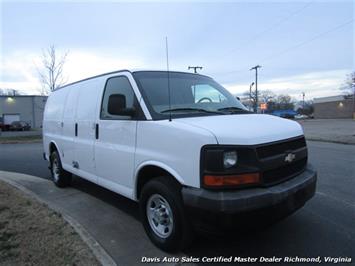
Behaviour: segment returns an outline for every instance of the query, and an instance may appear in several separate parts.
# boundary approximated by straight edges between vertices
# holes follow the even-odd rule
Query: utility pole
[[[255,83],[253,81],[250,85],[249,92],[249,111],[251,111],[252,96],[252,91],[251,93],[252,88]]]
[[[201,69],[204,67],[198,66],[188,66],[188,70],[193,69],[195,74],[197,73],[197,69],[203,70]]]
[[[257,113],[258,109],[258,78],[257,80],[258,76],[258,68],[261,68],[260,64],[255,66],[250,69],[250,71],[255,70],[255,107],[254,112]]]
[[[303,102],[303,111],[304,113],[305,103],[305,92],[302,92]]]

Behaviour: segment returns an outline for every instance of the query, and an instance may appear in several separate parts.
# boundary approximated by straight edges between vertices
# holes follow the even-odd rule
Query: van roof
[[[67,84],[64,85],[55,89],[55,91],[68,86],[84,81],[99,77],[107,75],[112,74],[123,72],[131,72],[131,71],[124,69],[125,70],[120,70],[104,73],[94,76],[93,76],[83,79]]]
[[[131,71],[126,69],[121,69],[123,70],[119,70],[108,72],[93,76],[80,80],[67,84],[57,88],[56,90],[72,85],[77,83],[95,78],[100,77],[107,75],[123,72],[137,73],[138,72],[167,72],[167,70],[135,70]],[[200,73],[195,73],[180,71],[170,71],[168,72],[175,73],[180,73],[191,74],[207,77],[209,76],[198,74]]]

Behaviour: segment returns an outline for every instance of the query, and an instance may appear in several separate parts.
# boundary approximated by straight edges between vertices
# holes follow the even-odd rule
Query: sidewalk
[[[311,140],[331,142],[337,143],[348,144],[355,144],[355,120],[349,119],[311,119],[307,120],[302,120],[298,121],[302,126],[304,130],[305,134],[307,140]]]

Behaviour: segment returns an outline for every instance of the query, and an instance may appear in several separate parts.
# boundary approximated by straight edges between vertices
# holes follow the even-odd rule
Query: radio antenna
[[[169,64],[169,58],[168,43],[168,39],[167,35],[165,39],[166,49],[166,58],[167,74],[168,90],[168,96],[169,112],[169,119],[170,123],[172,121],[171,106],[171,98],[170,81]]]

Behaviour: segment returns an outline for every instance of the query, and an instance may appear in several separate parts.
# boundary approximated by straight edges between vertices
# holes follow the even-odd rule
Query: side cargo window
[[[104,94],[101,107],[100,118],[105,120],[131,120],[133,115],[124,115],[124,111],[123,113],[122,110],[132,110],[135,108],[136,104],[135,94],[127,77],[122,76],[118,77],[109,78],[106,83]],[[122,113],[122,115],[117,115],[117,113]]]

